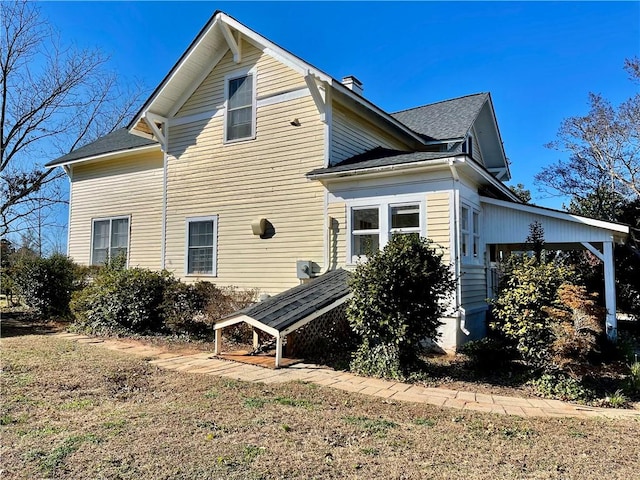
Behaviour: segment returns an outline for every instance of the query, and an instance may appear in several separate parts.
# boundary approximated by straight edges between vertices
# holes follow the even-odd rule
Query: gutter
[[[456,157],[447,157],[446,158],[426,160],[424,161],[376,167],[366,168],[344,171],[332,172],[306,175],[309,180],[320,180],[328,178],[338,178],[365,175],[375,173],[383,173],[399,171],[423,167],[428,169],[432,167],[450,166],[450,162],[460,162]]]

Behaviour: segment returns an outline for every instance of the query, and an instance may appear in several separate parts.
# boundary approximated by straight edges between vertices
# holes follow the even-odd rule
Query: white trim
[[[262,97],[257,99],[257,108],[262,107],[297,99],[305,97],[310,95],[309,89],[305,87],[286,92]]]
[[[319,113],[321,121],[324,122],[326,121],[326,104],[325,99],[320,92],[314,76],[308,71],[304,78],[305,82],[312,97]]]
[[[68,212],[67,235],[66,255],[69,257],[70,255],[70,242],[71,234],[70,236],[71,228],[72,213],[73,197],[73,166],[64,166],[62,167],[68,175],[69,185],[69,195]]]
[[[324,148],[324,161],[323,165],[326,169],[331,163],[331,156],[333,141],[333,97],[332,90],[327,88],[325,91],[325,111],[324,134],[324,139],[325,143]]]
[[[159,128],[164,128],[164,124],[166,124],[167,120],[166,118],[160,115],[147,111],[143,117],[143,119],[152,131],[157,140],[160,142],[162,151],[166,149],[166,144],[165,137],[163,131]],[[158,128],[156,122],[160,123],[162,127]]]
[[[88,157],[81,158],[72,160],[62,163],[51,165],[51,168],[59,166],[62,167],[78,163],[91,161],[98,160],[103,160],[107,159],[111,157],[115,157],[127,155],[131,153],[139,153],[145,151],[156,150],[156,149],[160,150],[161,148],[160,144],[154,144],[156,145],[151,145],[140,147],[115,151]]]
[[[109,221],[109,242],[107,259],[110,259],[111,255],[111,246],[112,224],[113,220],[128,219],[128,225],[127,250],[126,266],[129,267],[130,255],[131,233],[132,224],[131,219],[131,214],[127,215],[123,215],[103,217],[92,217],[91,220],[90,253],[90,260],[89,265],[94,265],[93,259],[94,243],[94,226],[95,222],[104,221]]]
[[[459,159],[452,157],[446,157],[442,158],[426,160],[417,162],[389,165],[377,167],[363,168],[345,171],[340,171],[307,175],[307,178],[314,180],[321,180],[327,178],[335,178],[357,176],[372,174],[392,174],[397,171],[410,170],[428,170],[444,166],[448,166],[452,161],[458,163]]]
[[[173,68],[175,68],[171,75],[165,78],[156,92],[145,103],[140,111],[129,125],[131,125],[130,132],[135,129],[137,124],[147,110],[155,101],[159,97],[163,94],[165,90],[175,77],[180,74],[182,66],[189,61],[191,56],[208,36],[208,35],[218,23],[218,18],[213,19],[210,24],[209,27],[202,31],[199,38],[189,49],[181,60],[180,66],[176,64]]]
[[[235,316],[219,321],[214,324],[214,330],[219,330],[239,323],[244,322],[269,334],[275,337],[277,337],[279,334],[278,330],[268,326],[246,315],[238,315],[240,316]]]
[[[257,69],[254,65],[252,68],[247,67],[228,73],[224,78],[224,98],[223,135],[223,143],[228,144],[252,140],[256,139],[257,107]],[[239,138],[229,140],[227,137],[227,122],[229,95],[229,81],[235,79],[251,75],[252,81],[252,115],[251,136]]]
[[[583,224],[606,230],[629,234],[629,227],[621,224],[614,223],[593,219],[559,211],[531,205],[527,205],[520,203],[514,203],[481,196],[480,202],[525,212],[549,217],[581,224]]]
[[[604,254],[588,242],[581,242],[582,245],[595,256],[599,259],[599,260],[604,262],[605,260]]]
[[[208,216],[185,217],[185,240],[184,263],[184,275],[190,277],[217,277],[217,260],[218,238],[218,215],[212,215]],[[207,222],[212,220],[213,224],[213,243],[212,247],[213,251],[212,260],[212,273],[189,273],[189,229],[190,223],[199,222]]]
[[[170,118],[175,116],[197,89],[206,79],[215,67],[222,59],[229,49],[227,45],[227,48],[220,49],[220,51],[214,56],[213,56],[209,67],[205,68],[201,73],[183,92],[170,110],[167,115]]]
[[[222,31],[224,37],[227,43],[233,54],[233,59],[235,63],[241,63],[241,56],[240,41],[237,41],[234,37],[227,24],[221,22],[220,27]]]
[[[166,242],[167,220],[168,189],[168,169],[169,153],[168,155],[169,147],[169,126],[168,122],[164,124],[164,131],[166,140],[165,147],[163,154],[163,170],[162,203],[162,214],[161,237],[161,269],[164,270],[166,266]]]

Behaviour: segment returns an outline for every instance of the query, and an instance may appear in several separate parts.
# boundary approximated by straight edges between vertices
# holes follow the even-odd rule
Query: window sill
[[[236,139],[228,140],[225,139],[223,142],[223,145],[231,145],[239,143],[247,142],[251,141],[256,140],[257,136],[253,134],[253,136]]]

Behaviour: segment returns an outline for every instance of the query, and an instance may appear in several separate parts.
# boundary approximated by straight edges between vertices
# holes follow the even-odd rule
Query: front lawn
[[[466,412],[368,397],[302,383],[270,385],[237,382],[211,376],[165,371],[130,356],[49,336],[23,334],[1,339],[2,373],[1,450],[3,478],[117,478],[121,479],[314,478],[603,478],[634,478],[637,474],[637,440],[640,434],[640,421],[556,419],[531,419]]]

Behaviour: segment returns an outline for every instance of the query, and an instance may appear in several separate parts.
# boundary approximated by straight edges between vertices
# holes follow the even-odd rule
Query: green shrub
[[[146,269],[136,268],[126,269],[120,261],[114,261],[101,268],[91,284],[75,294],[71,303],[71,309],[80,328],[97,333],[112,330],[127,330],[135,332],[158,331],[163,329],[162,311],[161,306],[164,299],[164,288],[173,279],[167,272],[154,272]]]
[[[14,267],[13,280],[24,302],[36,312],[44,316],[66,316],[69,312],[69,304],[73,292],[82,285],[83,277],[81,270],[65,255],[55,254],[48,258],[32,257],[26,257],[20,260]]]
[[[571,280],[574,274],[571,267],[555,262],[539,263],[536,258],[523,255],[512,255],[507,259],[503,278],[497,298],[492,301],[492,312],[495,319],[491,326],[513,342],[524,360],[534,367],[545,368],[549,366],[552,359],[551,345],[554,340],[552,321],[548,313],[549,308],[562,306],[558,296],[558,290],[561,285]]]
[[[366,262],[359,264],[351,278],[351,289],[353,296],[347,308],[347,315],[352,329],[362,338],[362,342],[354,356],[351,367],[355,371],[363,374],[395,378],[403,377],[416,363],[422,341],[436,339],[438,327],[446,305],[445,301],[453,290],[454,284],[449,267],[442,262],[442,255],[436,252],[431,241],[413,236],[395,235],[382,251],[373,253]]]
[[[569,401],[586,401],[593,397],[593,393],[582,384],[578,379],[562,374],[553,374],[547,373],[529,382],[536,389],[538,393],[545,397],[559,399]]]

